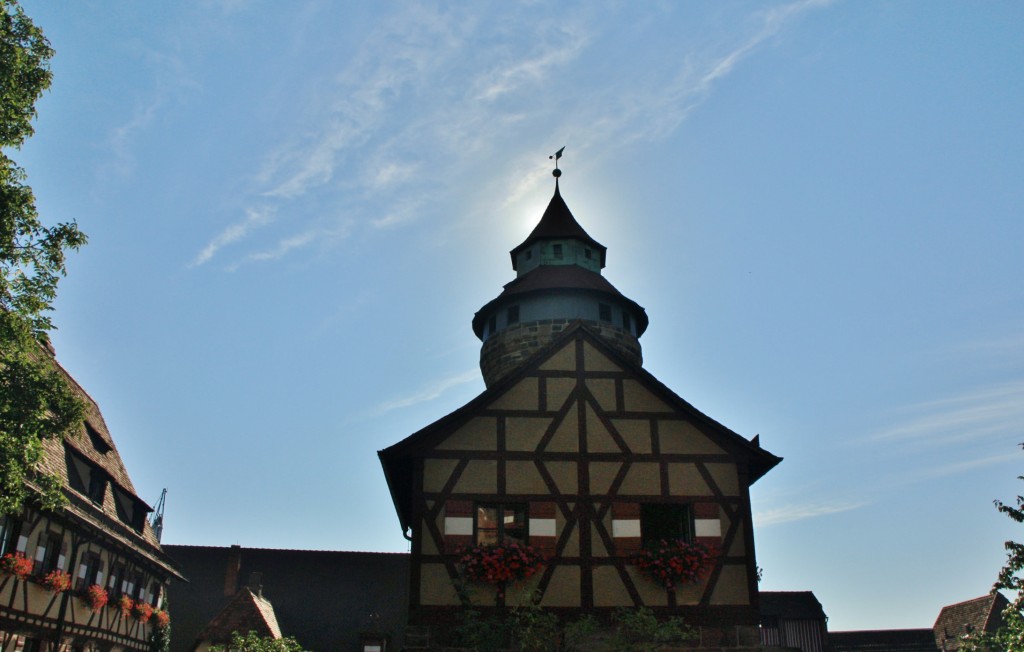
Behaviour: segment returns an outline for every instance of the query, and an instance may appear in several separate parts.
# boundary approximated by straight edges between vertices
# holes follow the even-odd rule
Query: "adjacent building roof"
[[[992,632],[1003,625],[1002,611],[1009,605],[1008,600],[998,592],[985,596],[943,607],[933,627],[935,644],[940,650],[955,650],[959,648],[961,639],[967,634],[974,631],[983,631]]]
[[[248,587],[244,587],[237,592],[197,636],[196,646],[200,641],[212,644],[225,644],[230,642],[234,631],[244,635],[253,632],[261,636],[280,640],[282,636],[273,607],[268,600]]]
[[[812,591],[792,591],[782,592],[760,591],[759,596],[760,611],[762,616],[771,616],[792,619],[825,619],[826,615],[821,604]]]
[[[829,642],[833,652],[937,652],[932,629],[901,629],[899,630],[870,630],[829,632]]]
[[[42,442],[44,454],[39,468],[44,472],[59,477],[70,502],[63,511],[67,517],[80,526],[99,532],[125,550],[131,550],[171,576],[182,578],[181,574],[163,552],[155,533],[145,516],[153,510],[137,493],[96,402],[74,378],[55,359],[50,358],[56,368],[65,378],[72,390],[85,405],[85,420],[82,427],[74,434],[61,438],[46,438]],[[100,470],[108,480],[101,500],[95,500],[77,491],[71,482],[69,468],[69,451],[83,458],[92,466]],[[124,507],[118,508],[118,497],[131,503],[130,514]]]
[[[256,573],[261,574],[262,596],[272,603],[281,635],[295,638],[304,648],[313,652],[347,650],[358,650],[358,633],[362,630],[390,631],[395,649],[399,649],[402,630],[407,621],[409,560],[408,554],[223,547],[164,545],[165,549],[189,579],[189,583],[173,582],[169,590],[169,605],[173,621],[171,652],[189,652],[203,629]]]

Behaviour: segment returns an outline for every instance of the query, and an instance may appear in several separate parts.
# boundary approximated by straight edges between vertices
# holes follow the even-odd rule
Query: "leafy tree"
[[[969,635],[960,649],[965,651],[1003,650],[1010,652],[1024,652],[1024,544],[1009,540],[1004,545],[1007,552],[1007,559],[993,587],[993,592],[1001,590],[1012,592],[1015,596],[1003,612],[1003,626],[994,633],[977,631]],[[1017,495],[1015,506],[999,500],[994,501],[996,509],[1018,523],[1024,523],[1024,496]],[[1017,478],[1024,481],[1024,475]]]
[[[80,426],[84,408],[46,353],[47,334],[53,327],[50,314],[59,279],[65,274],[65,251],[80,248],[87,239],[74,222],[45,226],[40,220],[31,188],[27,185],[25,172],[7,155],[33,134],[32,120],[36,115],[35,103],[53,79],[48,63],[54,53],[47,39],[15,0],[0,0],[0,514],[18,513],[33,488],[41,496],[43,508],[54,509],[63,502],[59,479],[37,472],[44,437],[60,437]]]
[[[228,650],[235,652],[305,652],[304,648],[292,637],[288,637],[277,639],[267,636],[263,636],[251,631],[244,635],[237,632],[232,632],[232,640],[229,646],[216,646],[211,648],[211,652],[224,652]]]

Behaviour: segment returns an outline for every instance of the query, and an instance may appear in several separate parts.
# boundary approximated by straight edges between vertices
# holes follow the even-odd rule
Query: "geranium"
[[[153,619],[157,628],[163,628],[167,626],[170,622],[170,617],[167,611],[163,610],[156,610],[153,614]]]
[[[689,542],[682,540],[661,540],[633,556],[633,562],[640,570],[669,589],[679,585],[702,581],[711,571],[718,556],[718,549],[698,542]]]
[[[70,574],[58,569],[48,573],[41,578],[40,583],[49,590],[54,593],[60,593],[71,589],[72,580]]]
[[[135,604],[131,597],[123,595],[117,600],[117,605],[124,617],[127,618],[131,614]]]
[[[154,610],[152,606],[145,602],[140,601],[136,602],[132,610],[132,613],[137,620],[142,623],[146,623],[150,619],[154,612]]]
[[[83,595],[85,601],[94,612],[98,612],[108,603],[109,597],[107,592],[102,586],[94,584],[86,588]]]
[[[0,561],[0,572],[9,575],[13,575],[23,580],[31,574],[34,564],[32,560],[28,559],[20,552],[4,554]]]
[[[532,547],[514,543],[503,545],[496,545],[465,547],[460,550],[458,562],[465,576],[474,581],[497,585],[499,597],[503,595],[503,589],[506,584],[528,578],[537,572],[545,562],[543,556]]]

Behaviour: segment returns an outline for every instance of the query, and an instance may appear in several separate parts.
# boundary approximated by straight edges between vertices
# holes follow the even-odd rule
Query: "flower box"
[[[93,612],[99,612],[108,603],[109,597],[107,592],[102,586],[94,584],[88,587],[83,593],[83,599]]]
[[[154,613],[154,609],[149,603],[139,601],[141,602],[136,602],[132,610],[132,614],[139,622],[144,623],[148,622]]]
[[[23,580],[31,574],[34,564],[33,560],[26,558],[20,551],[3,555],[0,559],[0,573],[11,575]]]
[[[71,576],[67,573],[58,569],[50,572],[45,575],[39,580],[40,584],[53,593],[61,593],[70,589],[72,582]]]
[[[640,571],[669,589],[681,585],[699,582],[706,578],[714,566],[718,556],[718,550],[701,543],[682,540],[661,540],[633,556],[633,563]]]
[[[122,595],[117,602],[117,607],[121,610],[122,616],[126,618],[130,616],[135,605],[134,601],[128,596]]]
[[[510,582],[515,582],[528,578],[537,572],[544,564],[544,557],[532,547],[515,543],[510,544],[464,547],[459,550],[458,563],[465,577],[472,581],[486,583],[496,586],[498,590],[498,598],[503,597],[505,586]]]
[[[152,621],[153,620],[156,627],[161,629],[168,626],[170,622],[170,616],[166,610],[156,610],[153,613]]]

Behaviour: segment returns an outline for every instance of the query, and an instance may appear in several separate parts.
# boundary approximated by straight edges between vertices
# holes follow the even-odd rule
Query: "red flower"
[[[157,628],[163,628],[167,626],[170,621],[170,617],[166,610],[158,610],[153,613],[153,619]]]
[[[681,540],[674,541],[659,541],[657,546],[637,553],[633,558],[633,563],[643,572],[670,589],[678,585],[702,581],[710,572],[714,565],[718,555],[718,549],[699,543],[692,543]]]
[[[88,587],[83,594],[83,598],[94,612],[99,612],[108,602],[109,597],[107,592],[102,586],[94,584]]]
[[[135,605],[133,600],[128,596],[124,595],[119,598],[117,605],[121,611],[123,616],[126,618],[130,615]]]
[[[5,554],[0,560],[0,572],[10,575],[13,575],[23,580],[31,574],[34,565],[33,561],[24,557],[23,553],[19,552]]]
[[[460,549],[458,563],[467,577],[472,580],[503,586],[506,582],[525,579],[533,575],[544,563],[544,557],[530,546],[513,543],[512,544],[465,548]]]
[[[54,593],[60,593],[69,590],[72,583],[71,576],[67,573],[58,569],[48,573],[41,579],[40,583],[49,590]]]
[[[139,602],[135,603],[132,613],[137,620],[142,623],[146,623],[150,619],[154,612],[154,610],[152,606],[145,602]]]

